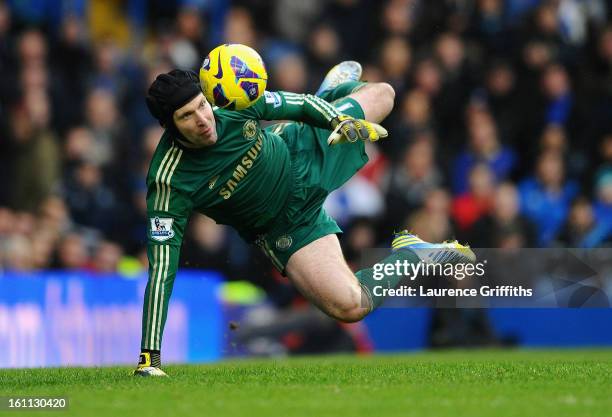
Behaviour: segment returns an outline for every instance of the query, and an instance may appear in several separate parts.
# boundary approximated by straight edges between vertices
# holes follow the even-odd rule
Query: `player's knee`
[[[395,97],[395,91],[391,84],[384,82],[374,84],[376,91],[377,102],[380,110],[384,115],[385,118],[392,110],[394,105]]]
[[[381,95],[388,99],[389,101],[393,102],[396,94],[394,89],[392,85],[388,83],[384,82],[380,82],[382,83],[378,83],[378,85],[381,90]]]
[[[358,289],[354,289],[349,296],[338,300],[328,309],[328,313],[337,320],[347,323],[357,322],[363,319],[369,312],[369,307],[365,305],[362,296],[360,286]]]
[[[368,313],[368,309],[362,306],[357,306],[352,308],[346,309],[339,311],[335,318],[340,321],[346,323],[353,323],[361,321]]]

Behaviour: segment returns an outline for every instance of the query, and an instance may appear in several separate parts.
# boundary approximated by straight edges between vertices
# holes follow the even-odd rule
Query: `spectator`
[[[517,83],[515,70],[509,63],[502,61],[496,61],[492,63],[485,76],[485,83],[486,105],[499,128],[500,139],[505,143],[515,143],[521,129],[521,124],[522,116],[517,94]]]
[[[468,234],[475,222],[487,215],[491,212],[493,205],[493,200],[495,185],[493,174],[489,167],[485,164],[480,164],[473,167],[469,175],[469,188],[468,192],[458,196],[453,201],[452,208],[453,218],[457,224],[459,231]]]
[[[407,86],[406,81],[412,62],[412,52],[410,46],[404,38],[398,37],[392,37],[385,39],[381,46],[381,52],[379,61],[382,71],[382,78],[393,86],[398,95],[402,95]]]
[[[181,264],[188,268],[198,268],[213,269],[221,272],[226,276],[232,275],[232,266],[229,261],[230,255],[230,251],[228,237],[226,231],[223,227],[218,225],[211,219],[202,215],[195,215],[190,222],[184,251],[182,253]]]
[[[122,249],[118,244],[108,241],[103,241],[98,244],[93,257],[91,267],[95,272],[106,273],[116,273],[122,256]]]
[[[536,243],[536,238],[534,225],[526,218],[520,214],[520,203],[518,191],[514,185],[508,181],[499,185],[495,191],[495,195],[491,213],[486,215],[475,222],[469,233],[466,237],[466,241],[470,242],[474,247],[488,248],[507,247],[511,239],[514,242],[512,247],[533,247]]]
[[[230,9],[226,16],[224,37],[226,43],[241,43],[253,47],[257,47],[257,35],[254,26],[253,18],[245,8],[237,7]],[[291,22],[292,27],[298,27]],[[287,21],[287,23],[292,21]]]
[[[400,165],[396,165],[389,171],[385,186],[386,190],[389,221],[399,223],[405,214],[423,205],[427,194],[442,185],[443,179],[442,175],[435,164],[433,143],[427,138],[423,138],[409,145],[405,151]]]
[[[545,123],[552,124],[567,125],[571,114],[573,103],[573,98],[570,87],[568,74],[564,68],[558,64],[552,64],[545,69],[542,78],[542,83],[545,96],[548,100]]]
[[[11,204],[15,209],[34,212],[49,194],[59,178],[60,173],[59,158],[59,151],[54,133],[50,128],[50,104],[47,94],[42,90],[27,91],[22,101],[13,108],[11,134],[13,142],[12,151],[13,155],[12,166],[12,193]]]
[[[401,109],[399,114],[400,118],[397,122],[395,131],[393,132],[394,136],[404,138],[412,142],[417,134],[424,132],[434,130],[434,122],[431,101],[430,97],[422,91],[417,89],[413,89],[408,92],[401,103]],[[406,144],[400,143],[398,144],[388,144],[397,149]],[[396,152],[392,152],[394,155]]]
[[[305,92],[308,80],[308,76],[306,67],[306,63],[303,56],[295,51],[284,53],[273,63],[271,74],[274,80],[273,87],[275,89],[300,93]]]
[[[112,190],[107,187],[103,181],[103,175],[100,167],[94,163],[86,161],[81,161],[75,169],[73,175],[65,180],[62,186],[61,193],[67,204],[71,217],[77,224],[94,228],[107,233],[113,232],[119,219],[116,197]]]
[[[612,223],[608,222],[596,223],[593,208],[588,199],[582,197],[575,200],[571,207],[567,222],[560,234],[559,240],[565,247],[573,247],[590,248],[600,246],[612,237]]]
[[[474,107],[468,111],[467,117],[469,141],[469,147],[465,150],[455,159],[452,177],[454,182],[453,186],[455,193],[461,194],[467,191],[468,187],[468,176],[473,167],[480,163],[486,164],[493,173],[495,181],[502,181],[508,178],[514,169],[516,162],[516,155],[511,148],[503,146],[500,142],[494,121],[489,113],[478,109]]]
[[[559,153],[550,151],[542,154],[537,161],[535,176],[523,180],[519,187],[521,198],[521,210],[536,226],[538,230],[538,245],[546,247],[555,239],[567,216],[572,201],[576,196],[579,190],[578,186],[574,181],[565,179],[565,169],[563,160]]]
[[[72,232],[63,237],[59,244],[56,255],[55,267],[62,269],[68,269],[83,270],[86,268],[89,261],[89,256],[84,237],[80,233]]]
[[[451,206],[450,196],[446,190],[438,188],[429,192],[426,197],[424,206],[408,217],[405,223],[405,228],[420,236],[423,239],[427,241],[442,241],[450,239],[454,236],[454,226],[449,215]]]

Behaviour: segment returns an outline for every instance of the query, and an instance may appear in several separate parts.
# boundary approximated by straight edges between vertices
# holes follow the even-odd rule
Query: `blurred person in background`
[[[557,241],[566,247],[575,248],[589,248],[598,247],[610,242],[612,238],[612,222],[608,221],[600,222],[596,222],[596,220],[591,202],[586,197],[579,197],[572,203],[567,221],[563,228],[560,232]]]
[[[434,117],[431,99],[425,92],[417,89],[412,89],[407,92],[400,104],[400,107],[391,118],[393,129],[391,133],[394,137],[403,138],[402,140],[389,145],[390,150],[385,152],[394,163],[401,163],[401,156],[407,143],[413,142],[418,135],[436,132],[436,121]]]
[[[32,243],[26,236],[20,235],[14,235],[4,242],[4,261],[3,263],[6,269],[10,271],[19,271],[24,272],[32,270],[34,266],[34,260],[32,254]]]
[[[288,50],[280,53],[272,64],[270,79],[271,88],[279,90],[294,92],[304,92],[308,83],[308,78],[305,59],[300,52],[293,50]]]
[[[108,38],[95,45],[93,60],[93,67],[89,75],[87,82],[88,91],[84,92],[87,96],[91,92],[89,91],[98,89],[107,91],[115,97],[123,97],[128,87],[122,67],[125,58],[123,52],[113,39]]]
[[[90,131],[94,140],[93,148],[88,156],[88,161],[99,167],[104,178],[112,192],[119,197],[121,202],[129,199],[130,181],[133,174],[133,164],[131,164],[131,150],[133,146],[126,128],[124,119],[120,111],[116,96],[109,90],[102,88],[96,88],[89,91],[86,100],[86,126]]]
[[[51,229],[39,228],[35,235],[31,240],[31,247],[32,269],[42,271],[52,267],[54,249],[59,240],[59,236]]]
[[[77,224],[94,228],[108,234],[114,232],[119,220],[118,202],[115,194],[104,182],[102,169],[97,163],[81,159],[69,176],[64,179],[61,188],[61,194],[67,205],[71,217]]]
[[[546,152],[560,153],[563,157],[567,171],[567,175],[571,178],[582,178],[585,173],[589,168],[589,164],[586,150],[579,149],[571,149],[570,143],[568,135],[568,130],[561,125],[557,124],[548,124],[543,129],[539,139],[539,147],[536,154],[531,158],[525,157],[524,160],[531,160],[531,166],[535,163],[539,154]]]
[[[458,231],[465,237],[469,236],[470,230],[478,220],[491,213],[493,207],[495,187],[496,182],[493,173],[487,164],[478,164],[472,167],[469,176],[469,186],[468,191],[455,197],[452,203],[452,215],[458,227]]]
[[[27,91],[21,102],[14,106],[11,113],[11,130],[10,134],[12,141],[11,152],[13,156],[11,163],[12,167],[11,174],[12,181],[8,186],[12,189],[11,206],[19,210],[35,211],[56,185],[60,175],[60,154],[55,134],[50,127],[51,108],[47,94],[42,90]]]
[[[77,165],[83,160],[97,160],[97,150],[98,150],[93,133],[89,128],[79,125],[75,125],[67,131],[64,138],[63,161],[63,172],[72,172]]]
[[[487,70],[484,80],[484,92],[486,96],[486,105],[495,121],[501,141],[505,143],[515,143],[521,128],[521,123],[522,119],[520,106],[517,95],[517,79],[515,71],[510,63],[502,60],[498,60],[493,62]]]
[[[116,273],[118,269],[118,266],[123,254],[121,246],[116,243],[109,241],[101,241],[95,247],[93,256],[91,260],[91,269],[96,272],[101,273]]]
[[[73,227],[72,220],[69,216],[68,209],[64,200],[58,195],[54,194],[45,200],[40,207],[38,221],[38,227],[42,229],[50,231],[56,238],[64,234],[72,227]]]
[[[538,245],[546,247],[555,239],[569,212],[570,204],[579,192],[579,187],[577,183],[566,178],[563,157],[557,152],[549,151],[541,154],[536,164],[535,176],[524,179],[519,186],[519,191],[521,198],[521,210],[536,226],[538,230]]]
[[[407,217],[405,223],[407,229],[412,231],[423,239],[438,239],[438,241],[443,241],[451,239],[455,234],[455,227],[450,215],[451,209],[451,199],[449,194],[445,189],[438,188],[432,190],[427,193],[423,207]]]
[[[477,39],[482,44],[487,54],[496,55],[503,54],[506,49],[512,46],[512,37],[509,35],[508,18],[505,8],[508,5],[502,0],[478,0],[474,11],[471,15],[468,32],[471,38]]]
[[[62,237],[57,248],[53,265],[56,269],[79,270],[83,271],[87,269],[89,261],[89,249],[87,246],[85,238],[78,232],[73,231]]]
[[[410,46],[406,39],[401,37],[389,37],[382,42],[380,49],[380,56],[378,60],[382,73],[382,78],[391,84],[398,96],[402,96],[407,87],[407,81],[412,62],[412,51]]]
[[[503,145],[500,141],[495,123],[489,112],[473,104],[468,109],[466,114],[468,134],[468,147],[456,157],[453,166],[452,176],[453,180],[453,191],[458,194],[466,192],[469,186],[469,174],[474,166],[478,164],[484,164],[490,169],[494,176],[494,181],[498,182],[508,179],[516,165],[517,156],[513,149]]]
[[[505,182],[498,185],[495,191],[492,211],[476,221],[470,229],[467,236],[474,247],[485,248],[493,248],[502,247],[510,235],[516,242],[516,247],[534,247],[536,244],[536,235],[534,225],[524,216],[520,212],[520,201],[518,191],[515,185],[509,182]]]
[[[93,149],[89,156],[98,164],[104,166],[109,166],[119,164],[122,156],[120,152],[126,145],[127,140],[124,132],[116,98],[113,93],[109,90],[101,88],[97,88],[88,91],[86,99],[86,117],[87,127],[91,132],[93,139]]]
[[[551,64],[545,68],[542,77],[542,87],[546,98],[548,102],[545,112],[545,124],[555,124],[563,126],[567,126],[570,121],[570,117],[572,113],[574,100],[567,72],[563,66],[558,64]]]
[[[415,88],[427,95],[432,101],[436,110],[436,115],[438,110],[445,104],[441,102],[440,95],[442,91],[442,72],[440,66],[434,58],[428,56],[419,60],[414,66],[413,81]]]
[[[179,8],[176,19],[177,33],[178,37],[186,40],[191,44],[195,51],[197,57],[204,57],[210,49],[207,39],[205,31],[206,26],[202,18],[202,14],[198,7],[191,5],[188,3]]]
[[[227,43],[237,43],[251,46],[255,48],[258,44],[258,38],[253,17],[246,8],[238,7],[234,7],[229,9],[229,10],[225,17],[224,34],[224,41]]]
[[[381,186],[385,192],[386,207],[387,206],[383,229],[388,230],[403,222],[407,215],[423,205],[429,192],[438,188],[443,184],[443,177],[435,162],[433,138],[423,134],[418,140],[410,144],[403,153],[403,157],[400,164],[394,165],[387,173]]]
[[[227,234],[227,230],[222,226],[217,224],[210,218],[203,215],[194,215],[190,221],[189,228],[186,234],[184,248],[181,254],[181,258],[180,263],[187,268],[208,268],[219,271],[228,277],[234,276],[230,260],[230,249]]]

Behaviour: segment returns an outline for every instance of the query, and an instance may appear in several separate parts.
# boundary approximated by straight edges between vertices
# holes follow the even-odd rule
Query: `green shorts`
[[[327,235],[343,232],[335,221],[327,214],[322,205],[329,194],[340,187],[368,162],[364,142],[360,141],[328,147],[327,140],[331,130],[317,128],[301,123],[285,123],[280,132],[278,125],[267,128],[273,129],[285,140],[290,152],[293,187],[283,212],[267,233],[259,237],[256,242],[279,271],[284,274],[285,267],[292,254],[315,240]],[[364,118],[363,111],[357,102],[351,98],[342,98],[332,104],[343,113],[358,118]]]

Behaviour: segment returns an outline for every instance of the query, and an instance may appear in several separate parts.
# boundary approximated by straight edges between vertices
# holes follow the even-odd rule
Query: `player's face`
[[[189,142],[184,144],[189,147],[199,147],[210,146],[216,143],[217,139],[217,135],[214,116],[212,108],[201,92],[189,102],[174,112],[173,117],[174,122],[178,130]]]

